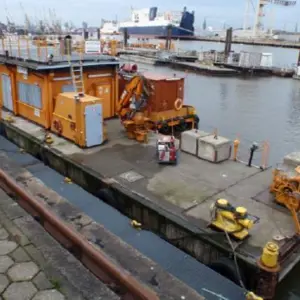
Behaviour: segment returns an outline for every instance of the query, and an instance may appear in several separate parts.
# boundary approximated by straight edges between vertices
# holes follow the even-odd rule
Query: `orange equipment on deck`
[[[270,192],[274,194],[276,202],[280,204],[284,205],[291,211],[295,225],[297,234],[300,234],[300,225],[297,213],[300,211],[300,166],[296,167],[293,172],[289,171],[284,171],[276,168],[273,172],[273,181],[270,187]]]
[[[52,119],[51,130],[61,136],[73,141],[81,147],[90,147],[100,145],[107,140],[106,130],[104,125],[102,112],[103,110],[102,101],[98,98],[92,96],[86,95],[79,97],[77,93],[73,92],[66,92],[58,95],[55,104]]]
[[[117,106],[117,112],[127,132],[128,137],[143,142],[147,141],[147,136],[149,125],[149,119],[145,117],[144,113],[142,111],[143,107],[146,105],[148,97],[148,89],[144,86],[148,83],[143,76],[134,76],[131,80],[126,86],[121,96]]]
[[[124,126],[129,122],[131,124],[136,112],[143,113],[144,123],[145,123],[144,130],[148,129],[157,130],[164,134],[169,134],[175,131],[182,131],[193,128],[198,128],[199,119],[193,106],[183,105],[184,85],[184,79],[176,76],[171,77],[147,73],[139,74],[135,65],[131,67],[124,64],[119,73],[119,91],[121,96],[117,108],[117,112]]]

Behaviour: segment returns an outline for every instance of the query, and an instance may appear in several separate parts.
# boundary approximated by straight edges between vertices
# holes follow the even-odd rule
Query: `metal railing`
[[[41,62],[48,62],[50,57],[53,60],[68,60],[67,54],[69,54],[65,50],[65,45],[60,45],[65,41],[56,39],[51,40],[49,39],[34,39],[27,37],[7,37],[1,39],[0,48],[0,55],[24,60],[29,60]],[[72,45],[70,52],[71,56],[78,56],[79,54],[84,52],[84,41],[78,41]]]

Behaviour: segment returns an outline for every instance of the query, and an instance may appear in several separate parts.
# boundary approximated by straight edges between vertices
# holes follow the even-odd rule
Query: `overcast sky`
[[[131,6],[135,8],[144,8],[154,6],[158,6],[160,10],[182,10],[183,6],[187,6],[188,10],[194,10],[196,18],[196,26],[201,26],[205,17],[207,18],[207,26],[222,27],[224,23],[236,27],[241,27],[243,24],[246,0],[166,0],[162,1],[156,0],[62,0],[21,0],[26,13],[31,16],[33,20],[37,17],[48,16],[48,8],[55,9],[58,16],[65,21],[72,20],[75,25],[81,26],[82,21],[86,20],[90,26],[99,26],[102,18],[107,19],[115,19],[117,15],[119,20],[124,20],[130,17],[130,10]],[[290,30],[294,30],[300,14],[300,5],[297,3],[296,7],[285,7],[275,6],[273,21],[276,25],[275,28],[285,28]],[[20,4],[20,0],[0,0],[1,7],[6,7],[14,22],[20,23],[24,23],[24,13],[21,8]],[[6,22],[6,9],[0,9],[0,21]],[[268,13],[268,17],[265,23],[271,23],[272,19]],[[255,7],[258,0],[252,0]],[[254,18],[252,15],[251,20],[251,26]],[[251,6],[251,12],[253,13],[253,7]]]

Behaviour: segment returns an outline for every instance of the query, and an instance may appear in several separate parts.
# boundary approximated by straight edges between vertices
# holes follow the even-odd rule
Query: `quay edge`
[[[221,258],[230,259],[231,267],[235,268],[233,262],[232,249],[224,241],[223,233],[221,240],[208,233],[191,222],[189,217],[180,215],[180,211],[175,209],[167,209],[157,203],[149,201],[146,196],[140,193],[132,191],[126,186],[115,180],[96,172],[82,162],[69,157],[58,150],[48,146],[38,138],[1,119],[0,133],[14,143],[39,159],[63,175],[70,178],[76,183],[91,193],[97,196],[129,217],[138,221],[143,224],[143,228],[154,232],[162,237],[177,247],[185,251],[206,265],[212,266],[223,259]],[[240,249],[236,254],[239,268],[244,275],[246,286],[249,289],[256,291],[257,287],[263,295],[274,295],[276,286],[282,276],[262,271],[258,266],[256,257],[247,253],[244,249]],[[233,274],[229,274],[236,283],[239,279],[234,269]],[[289,266],[296,263],[295,260],[289,262]],[[265,299],[271,299],[271,297],[266,296]],[[261,251],[257,248],[256,252]]]

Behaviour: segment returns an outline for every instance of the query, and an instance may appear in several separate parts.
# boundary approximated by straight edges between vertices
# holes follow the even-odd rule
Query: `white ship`
[[[163,37],[168,35],[168,28],[172,28],[171,34],[173,37],[190,36],[194,36],[194,12],[188,12],[185,7],[183,11],[159,12],[156,6],[155,7],[137,10],[132,10],[131,20],[127,22],[122,22],[119,27],[120,31],[124,31],[126,28],[128,35],[155,36],[159,36]]]

